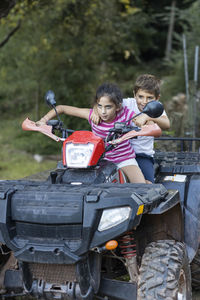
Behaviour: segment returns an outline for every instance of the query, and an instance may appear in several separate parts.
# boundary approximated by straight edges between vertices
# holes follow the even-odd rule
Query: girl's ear
[[[117,111],[121,110],[122,106],[121,102],[117,107],[116,110]]]

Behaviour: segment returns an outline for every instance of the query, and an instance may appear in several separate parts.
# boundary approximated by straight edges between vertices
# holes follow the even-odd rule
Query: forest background
[[[137,76],[143,73],[151,73],[162,79],[161,99],[171,118],[170,107],[175,111],[177,107],[172,105],[173,98],[181,93],[186,94],[179,103],[180,109],[186,106],[191,107],[185,111],[189,114],[190,109],[195,119],[195,123],[189,124],[193,117],[187,122],[182,123],[183,134],[192,132],[198,137],[199,121],[197,110],[199,101],[198,84],[198,45],[200,45],[200,0],[103,0],[24,0],[14,1],[2,0],[0,6],[0,101],[1,115],[0,124],[1,128],[0,135],[1,146],[0,151],[0,179],[13,179],[22,178],[34,173],[56,167],[56,162],[54,158],[61,157],[61,146],[39,133],[22,132],[21,122],[27,117],[36,121],[49,110],[44,101],[44,94],[50,89],[55,92],[57,104],[65,104],[83,107],[88,107],[93,99],[97,86],[106,81],[118,83],[125,97],[131,97],[134,83]],[[86,121],[71,117],[61,116],[68,128],[75,129],[89,129],[89,125]],[[178,124],[176,117],[169,134],[175,135]],[[185,48],[187,56],[184,61],[183,41],[187,42]],[[187,119],[187,115],[183,115],[183,119]],[[184,71],[188,66],[188,73]]]

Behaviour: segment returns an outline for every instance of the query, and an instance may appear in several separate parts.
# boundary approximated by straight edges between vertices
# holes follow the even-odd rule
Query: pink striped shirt
[[[108,123],[107,123],[103,121],[97,125],[94,124],[91,120],[92,108],[90,111],[89,118],[89,122],[91,126],[93,132],[98,136],[104,139],[105,139],[109,132],[109,129],[113,128],[115,122],[124,122],[132,118],[134,114],[134,112],[130,110],[125,106],[118,112],[115,118],[112,122]],[[131,146],[130,142],[131,141],[127,140],[121,143],[112,150],[105,153],[105,159],[106,159],[114,163],[119,163],[126,160],[133,158],[135,158],[135,153]],[[130,121],[126,123],[131,125],[132,121],[131,121]]]

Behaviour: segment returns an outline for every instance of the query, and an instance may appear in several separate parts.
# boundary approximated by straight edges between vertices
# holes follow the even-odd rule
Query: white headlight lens
[[[131,207],[127,206],[125,207],[123,207],[111,209],[105,209],[102,214],[100,222],[98,228],[99,231],[103,231],[111,228],[129,219],[129,217],[131,213]]]
[[[93,151],[94,145],[90,143],[86,144],[77,144],[69,143],[67,144],[66,145],[66,162],[68,167],[79,168],[85,168],[87,167],[91,157]]]

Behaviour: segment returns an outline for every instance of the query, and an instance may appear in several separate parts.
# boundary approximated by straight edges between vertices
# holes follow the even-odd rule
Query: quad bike
[[[143,135],[159,136],[162,130],[156,125],[145,126],[141,129],[122,123],[116,123],[105,141],[88,131],[72,131],[64,128],[58,115],[58,120],[52,120],[46,125],[38,127],[28,119],[23,122],[23,129],[39,131],[57,141],[63,142],[63,158],[55,170],[50,173],[48,180],[42,182],[23,180],[0,181],[0,224],[1,264],[3,283],[0,290],[2,297],[27,296],[44,299],[89,300],[97,299],[122,300],[191,299],[191,285],[190,264],[198,250],[200,228],[198,218],[199,205],[197,201],[200,193],[199,180],[199,166],[179,164],[178,157],[182,163],[185,156],[176,157],[167,157],[167,161],[162,153],[157,154],[156,184],[135,184],[126,182],[126,177],[114,164],[104,159],[104,153],[111,150],[115,145],[123,140]],[[143,112],[153,117],[161,115],[163,109],[158,101],[153,101],[146,106]],[[55,101],[53,93],[47,93],[47,101],[55,108]],[[55,135],[56,130],[61,132],[61,137]]]

